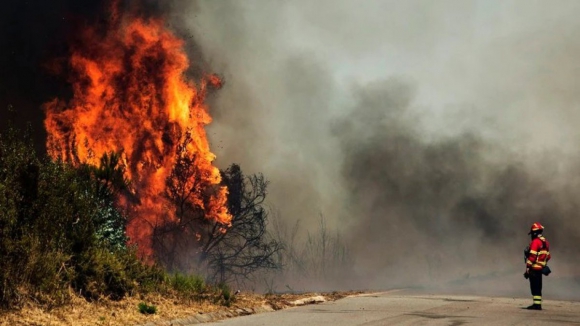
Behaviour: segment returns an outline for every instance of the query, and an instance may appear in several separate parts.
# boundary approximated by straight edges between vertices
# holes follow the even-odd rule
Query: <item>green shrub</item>
[[[154,305],[149,305],[143,302],[142,302],[138,304],[138,309],[140,313],[145,314],[155,314],[157,311],[157,307]]]
[[[231,288],[225,283],[219,283],[217,286],[218,291],[218,295],[216,299],[216,303],[219,303],[227,307],[229,307],[235,300],[235,296],[232,295]]]
[[[167,275],[158,267],[144,265],[138,258],[133,248],[126,248],[125,219],[113,206],[114,190],[122,188],[126,181],[121,179],[122,174],[116,168],[116,156],[110,154],[101,161],[107,164],[99,168],[83,166],[77,168],[65,163],[39,159],[28,136],[12,128],[0,135],[0,307],[15,307],[27,299],[50,305],[64,304],[69,298],[71,289],[89,299],[95,299],[105,296],[116,300],[136,291],[157,291],[165,288]],[[193,287],[198,283],[191,281]]]
[[[180,273],[176,273],[169,277],[169,283],[172,289],[176,291],[181,294],[189,295],[194,294],[199,294],[203,292],[205,288],[205,283],[202,277],[195,275],[185,275]]]

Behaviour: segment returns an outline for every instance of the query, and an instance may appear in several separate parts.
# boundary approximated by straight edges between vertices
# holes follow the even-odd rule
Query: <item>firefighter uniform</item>
[[[542,271],[551,257],[549,250],[549,242],[543,237],[542,232],[544,228],[540,223],[533,223],[530,233],[532,236],[532,240],[529,247],[529,251],[526,262],[526,269],[527,277],[529,278],[531,293],[533,297],[533,305],[527,308],[532,309],[541,310],[542,298]]]

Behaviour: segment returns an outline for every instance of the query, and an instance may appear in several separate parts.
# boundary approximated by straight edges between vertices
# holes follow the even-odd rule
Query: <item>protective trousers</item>
[[[542,275],[540,271],[535,271],[531,270],[529,274],[529,278],[531,293],[533,297],[533,304],[536,305],[541,305],[542,301]]]

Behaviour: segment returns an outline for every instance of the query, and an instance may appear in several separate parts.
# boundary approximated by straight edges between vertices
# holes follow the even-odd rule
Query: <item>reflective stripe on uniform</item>
[[[531,265],[531,268],[544,268],[542,267],[546,266],[546,262],[536,262]]]
[[[533,240],[529,247],[530,248],[528,256],[526,260],[526,264],[527,268],[537,271],[541,271],[547,264],[550,259],[549,244],[548,246],[547,242],[544,237],[540,237]],[[542,242],[541,246],[539,242]]]
[[[536,304],[541,304],[542,298],[541,296],[533,296],[533,303]]]

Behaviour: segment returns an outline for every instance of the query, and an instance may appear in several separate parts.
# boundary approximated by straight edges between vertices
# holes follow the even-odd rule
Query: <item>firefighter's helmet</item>
[[[543,231],[544,229],[544,227],[538,222],[534,222],[536,223],[533,223],[528,234],[530,234],[534,232]]]

